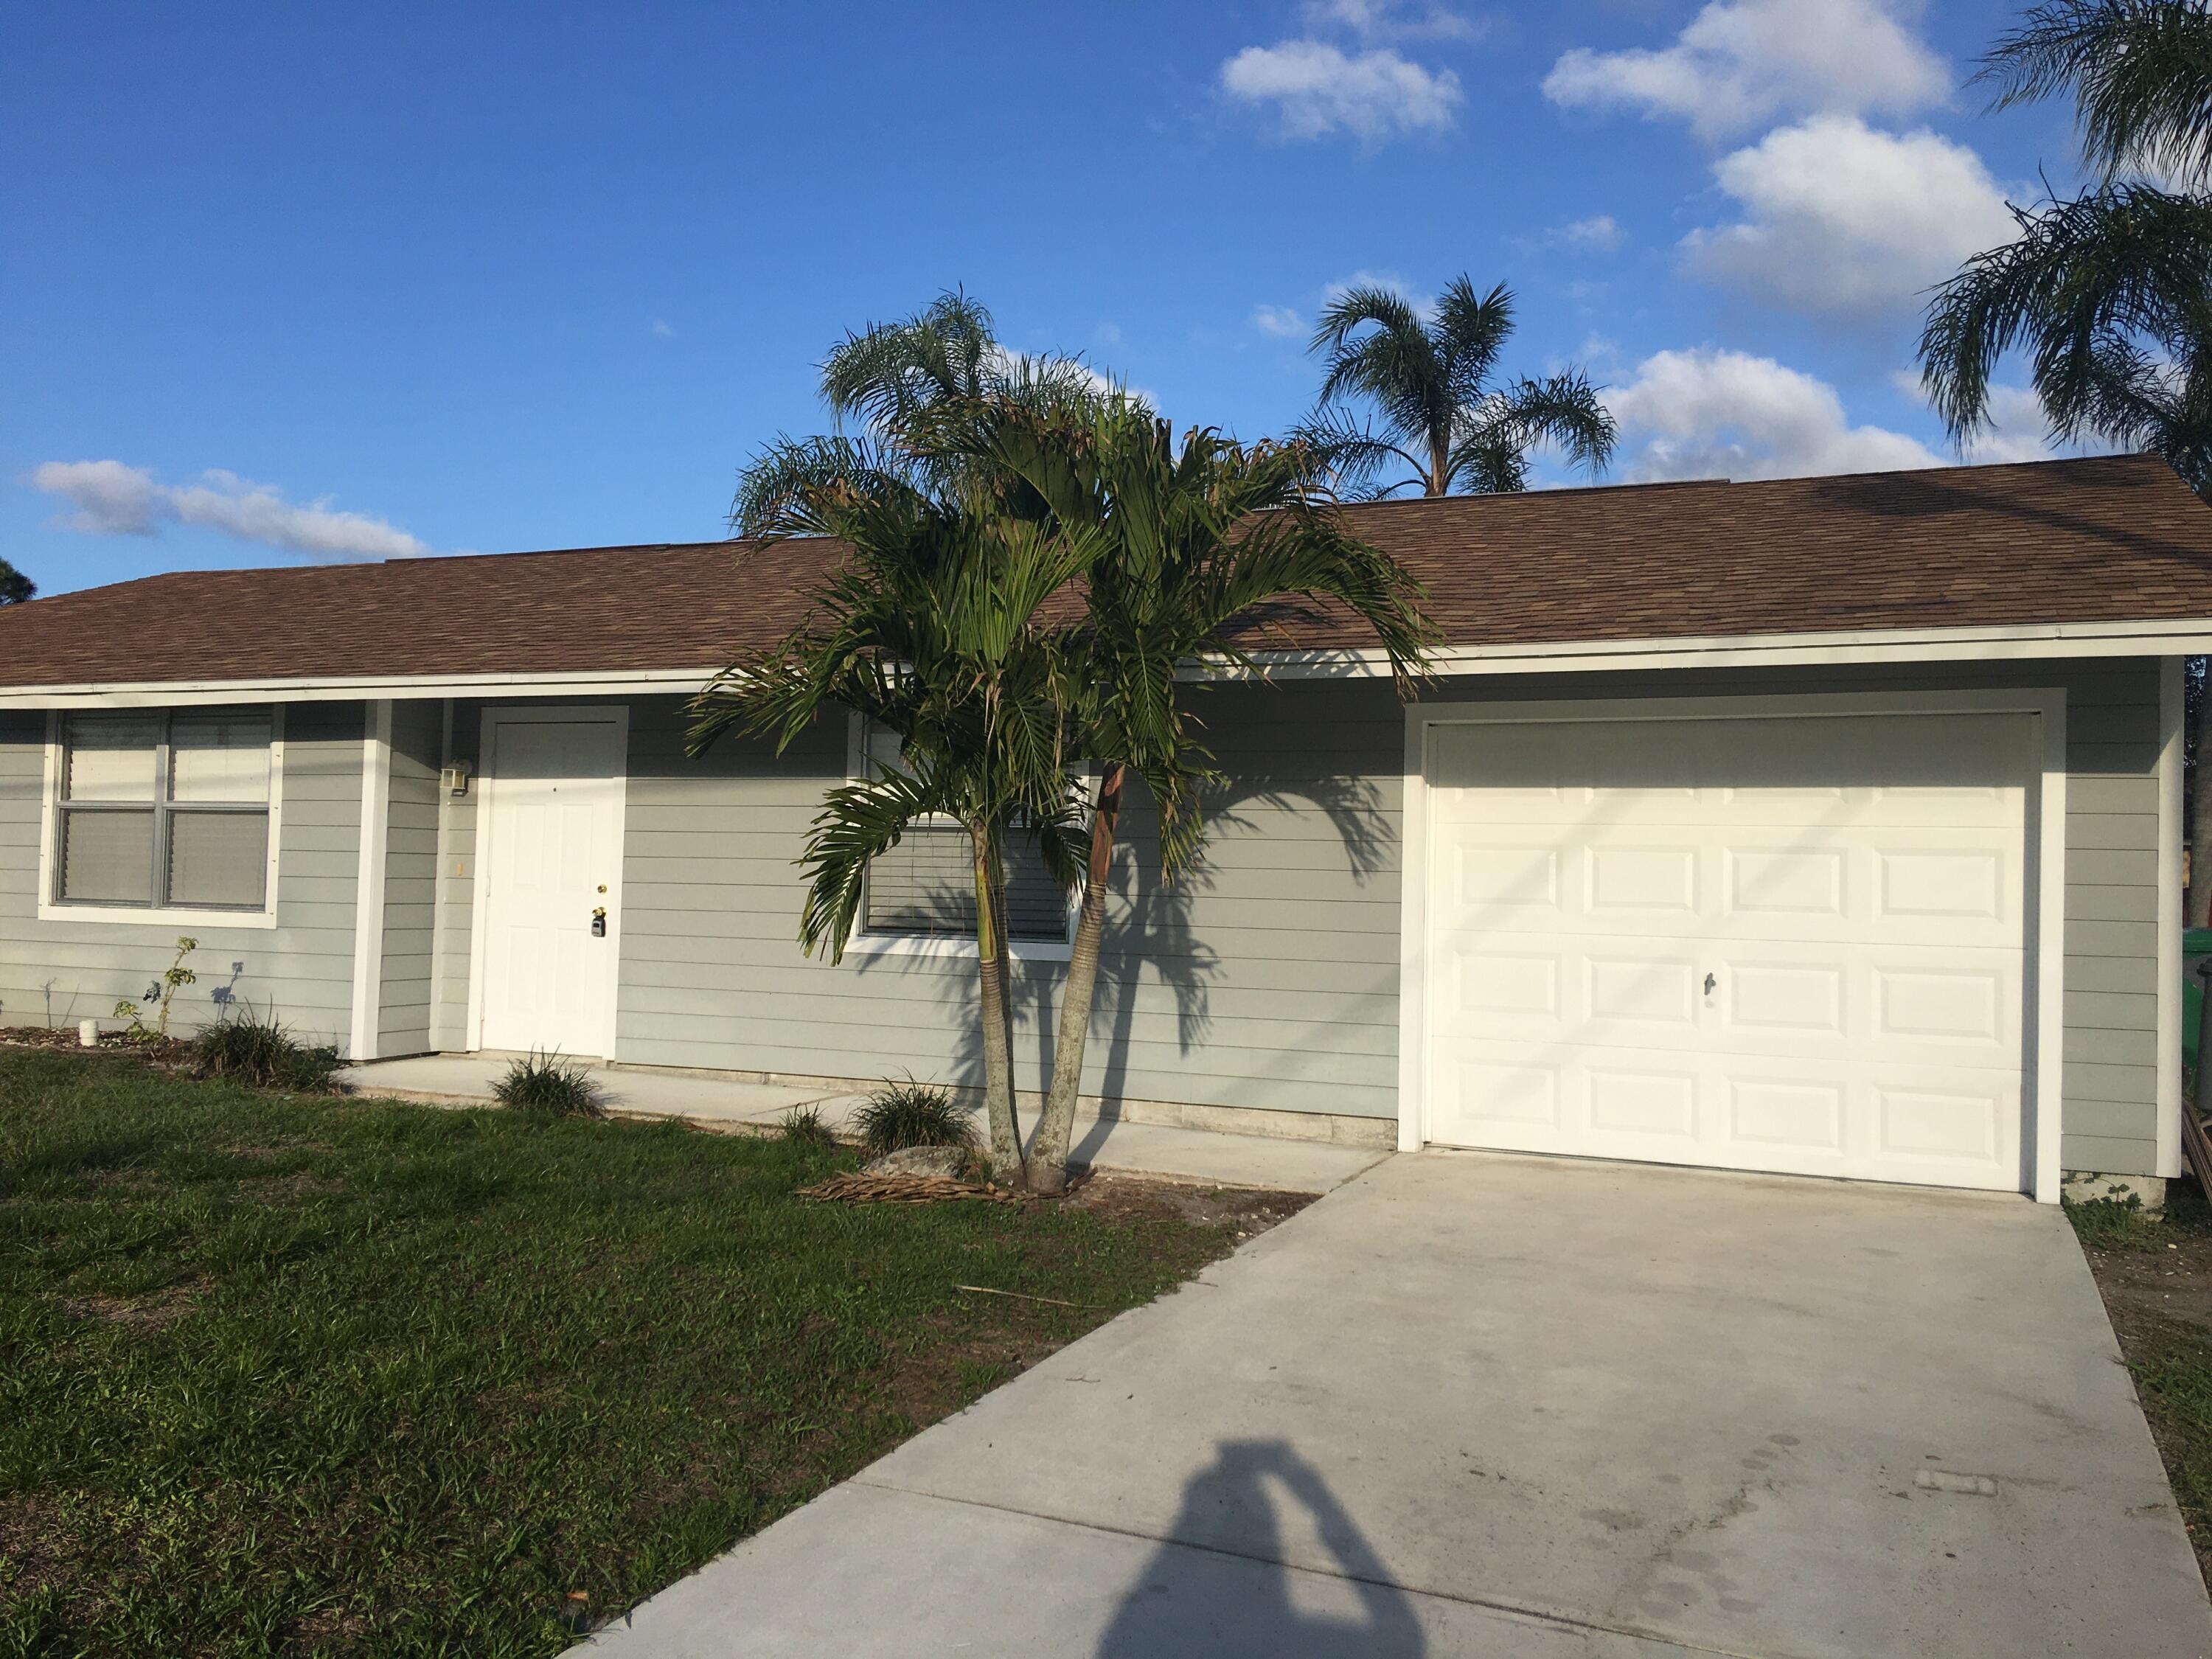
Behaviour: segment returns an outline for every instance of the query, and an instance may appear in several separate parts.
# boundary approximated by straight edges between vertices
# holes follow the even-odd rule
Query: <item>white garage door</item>
[[[1442,724],[1431,729],[1428,1138],[1444,1144],[1966,1187],[2021,1189],[2026,817],[2031,721],[2016,714]]]

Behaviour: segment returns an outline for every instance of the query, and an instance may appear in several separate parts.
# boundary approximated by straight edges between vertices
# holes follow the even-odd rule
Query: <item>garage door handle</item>
[[[1710,972],[1705,976],[1704,988],[1705,993],[1709,995],[1713,992],[1717,985],[1717,976]]]

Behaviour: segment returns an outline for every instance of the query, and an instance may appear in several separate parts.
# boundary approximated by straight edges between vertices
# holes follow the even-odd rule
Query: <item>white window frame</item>
[[[270,712],[270,732],[267,842],[263,905],[259,909],[140,906],[64,902],[58,897],[58,836],[64,757],[64,712],[58,708],[48,710],[43,785],[36,914],[40,920],[75,923],[116,923],[173,930],[179,927],[270,929],[277,926],[277,884],[283,795],[284,704],[265,704]]]
[[[860,920],[844,952],[848,959],[896,957],[934,957],[974,961],[979,952],[973,935],[925,934],[867,931],[865,927],[866,909],[865,878]],[[1015,961],[1063,963],[1071,958],[1074,931],[1084,885],[1079,880],[1068,892],[1065,935],[1059,940],[1010,939],[1009,956]],[[846,775],[848,781],[860,782],[867,778],[866,718],[856,712],[848,714]],[[1092,787],[1091,773],[1086,769],[1071,769],[1070,779],[1089,792]]]

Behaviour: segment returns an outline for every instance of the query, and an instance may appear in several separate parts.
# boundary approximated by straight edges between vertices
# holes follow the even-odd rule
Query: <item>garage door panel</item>
[[[1512,776],[1502,791],[1474,783],[1431,790],[1435,864],[1429,1134],[1450,1143],[1999,1188],[2020,1186],[2028,725],[2020,715],[1530,725],[1503,738],[1480,727],[1442,729],[1460,777]]]
[[[1631,1046],[1559,1050],[1547,1063],[1531,1064],[1525,1047],[1507,1042],[1455,1043],[1436,1105],[1433,1139],[1528,1152],[1572,1150],[1577,1155],[2002,1189],[2021,1183],[2018,1080],[1973,1067],[1887,1067],[1847,1060],[1819,1063],[1765,1056],[1717,1057]]]

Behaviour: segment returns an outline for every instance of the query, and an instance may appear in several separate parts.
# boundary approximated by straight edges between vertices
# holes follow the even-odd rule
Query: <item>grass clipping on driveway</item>
[[[0,1049],[0,1654],[541,1654],[621,1610],[1119,1310],[1146,1301],[1231,1247],[1238,1220],[1186,1220],[1166,1206],[837,1206],[799,1202],[793,1190],[852,1163],[840,1150],[641,1123],[570,1121],[267,1095],[160,1075],[130,1060]],[[962,1293],[972,1285],[1056,1300]]]

